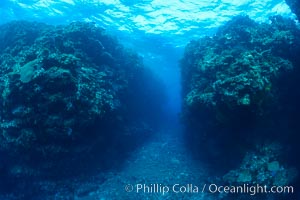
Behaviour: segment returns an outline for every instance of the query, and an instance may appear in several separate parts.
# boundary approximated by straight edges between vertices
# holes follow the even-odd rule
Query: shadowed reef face
[[[68,25],[56,27],[40,23],[21,21],[16,21],[0,26],[0,75],[1,110],[0,153],[4,155],[5,164],[2,163],[0,167],[8,177],[32,177],[42,175],[47,175],[55,177],[76,174],[86,170],[92,171],[93,166],[105,169],[116,165],[116,159],[121,164],[127,153],[147,139],[153,132],[162,116],[161,107],[164,98],[163,85],[144,67],[140,58],[133,52],[124,48],[115,39],[108,35],[100,28],[88,23],[72,23]]]
[[[183,91],[183,115],[186,126],[186,137],[194,155],[204,157],[212,164],[216,170],[226,171],[241,164],[239,170],[233,171],[225,176],[224,181],[236,184],[244,182],[254,183],[261,182],[276,185],[275,181],[292,182],[298,174],[291,166],[299,167],[299,163],[289,156],[291,152],[300,152],[299,145],[294,141],[299,141],[299,118],[297,114],[300,109],[299,103],[300,65],[299,58],[300,48],[300,32],[293,21],[277,16],[270,18],[272,24],[259,24],[244,16],[234,18],[219,29],[215,36],[203,38],[196,41],[192,41],[187,45],[181,64]],[[267,165],[278,164],[286,167],[285,175],[281,174],[267,178],[271,170],[267,170]],[[266,169],[266,171],[260,171],[260,169]]]

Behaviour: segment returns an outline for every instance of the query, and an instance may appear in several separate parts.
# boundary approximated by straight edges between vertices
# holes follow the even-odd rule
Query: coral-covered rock
[[[149,134],[154,123],[149,120],[149,115],[156,116],[160,115],[159,106],[160,100],[152,99],[154,95],[162,95],[160,84],[143,65],[139,57],[134,53],[125,49],[113,38],[106,34],[104,30],[90,23],[72,23],[66,26],[53,26],[22,21],[19,21],[0,26],[0,91],[1,95],[0,114],[1,119],[0,142],[0,154],[6,157],[5,165],[0,167],[6,170],[9,176],[15,177],[27,175],[31,176],[46,172],[51,175],[58,174],[75,173],[79,170],[92,168],[90,164],[100,162],[100,168],[121,159],[131,149]],[[157,91],[151,91],[156,87]]]
[[[294,181],[298,179],[299,173],[297,169],[288,165],[285,161],[279,161],[282,157],[282,152],[285,152],[279,144],[270,144],[258,145],[255,150],[247,153],[240,164],[237,169],[231,170],[223,176],[222,180],[220,184],[223,184],[230,187],[235,192],[227,194],[225,199],[232,199],[233,196],[238,196],[238,199],[249,199],[249,196],[255,196],[254,199],[268,199],[271,195],[273,199],[293,199],[297,195],[294,195],[296,186]],[[280,189],[285,188],[285,192],[281,192],[275,193],[269,192],[273,186],[279,191]]]
[[[224,175],[223,179],[227,184],[234,185],[248,184],[253,185],[257,184],[264,185],[273,186],[271,185],[279,186],[288,185],[292,183],[297,178],[298,174],[298,170],[289,166],[285,166],[277,160],[281,157],[282,147],[277,144],[269,144],[261,146],[257,146],[257,149],[253,152],[248,152],[243,159],[241,164],[238,169],[232,170]]]
[[[300,130],[294,121],[300,117],[296,117],[294,111],[299,109],[299,93],[296,87],[300,82],[299,64],[300,46],[300,32],[293,21],[278,16],[270,17],[272,24],[259,24],[245,16],[237,16],[219,29],[215,36],[202,38],[196,41],[191,41],[187,46],[181,64],[183,83],[184,110],[183,114],[187,129],[187,136],[195,151],[201,151],[210,156],[215,156],[213,160],[229,164],[226,159],[229,153],[241,159],[244,151],[258,141],[275,140],[286,141],[290,138],[296,138],[296,130]],[[289,127],[294,127],[291,131]]]

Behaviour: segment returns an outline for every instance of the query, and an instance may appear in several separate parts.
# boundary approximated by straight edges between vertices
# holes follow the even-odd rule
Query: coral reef
[[[260,145],[256,146],[256,151],[252,152],[248,152],[243,159],[242,163],[238,169],[229,171],[228,173],[224,175],[223,180],[231,185],[239,185],[244,183],[252,185],[258,184],[262,185],[273,186],[279,186],[290,185],[298,177],[298,172],[296,168],[286,167],[279,161],[281,156],[282,147],[280,145],[272,143],[274,144]]]
[[[21,177],[52,176],[57,177],[65,175],[73,175],[85,170],[91,170],[93,165],[102,168],[117,164],[116,160],[122,160],[130,150],[146,139],[150,135],[157,124],[154,120],[150,121],[153,116],[159,120],[161,103],[163,102],[163,87],[160,83],[144,66],[140,58],[134,53],[120,45],[117,40],[110,36],[101,28],[94,24],[77,22],[64,26],[53,26],[40,23],[21,21],[16,21],[0,26],[0,91],[1,95],[0,114],[1,121],[0,142],[0,153],[5,161],[0,163],[0,171],[4,171],[10,179]],[[162,98],[152,98],[158,95]]]
[[[282,160],[282,153],[284,150],[282,146],[278,144],[274,143],[268,143],[270,144],[257,145],[254,151],[247,152],[238,168],[230,171],[224,175],[220,181],[220,184],[224,184],[234,188],[248,186],[252,188],[250,193],[225,194],[224,199],[232,199],[233,195],[237,199],[249,199],[249,196],[252,196],[252,199],[292,199],[296,198],[295,191],[296,186],[295,181],[297,180],[299,173],[296,167],[290,167],[286,162]],[[278,191],[285,186],[290,188],[289,191],[286,188],[285,192],[279,192],[277,193],[269,192],[272,187],[276,187],[280,188]],[[257,189],[252,189],[257,186]]]
[[[258,143],[267,143],[278,142],[284,146],[289,146],[290,151],[299,152],[298,145],[293,141],[298,140],[299,125],[299,117],[296,113],[300,108],[299,104],[300,100],[299,90],[297,86],[300,82],[300,62],[299,58],[300,52],[300,31],[292,20],[276,16],[270,18],[271,24],[258,24],[246,16],[237,16],[221,27],[213,37],[205,37],[196,41],[192,41],[187,45],[181,64],[183,95],[183,119],[187,129],[186,134],[189,145],[196,156],[206,156],[217,167],[222,163],[222,170],[229,170],[245,157],[246,152],[253,151]],[[246,170],[239,179],[251,181],[252,174]],[[281,155],[282,162],[290,163],[290,158],[286,155],[288,151],[285,147],[285,155]],[[228,159],[229,154],[237,159]],[[264,167],[272,160],[264,163]],[[274,162],[271,168],[278,164]],[[296,165],[300,163],[291,162]],[[280,161],[279,166],[283,166]]]

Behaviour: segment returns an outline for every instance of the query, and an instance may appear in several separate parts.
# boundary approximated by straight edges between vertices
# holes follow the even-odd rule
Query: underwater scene
[[[300,0],[292,0],[90,0],[1,0],[0,8],[0,200],[214,200],[300,200]]]

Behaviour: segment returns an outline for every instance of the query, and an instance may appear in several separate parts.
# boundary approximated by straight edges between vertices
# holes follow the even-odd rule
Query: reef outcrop
[[[163,94],[163,87],[160,83],[143,64],[142,61],[136,53],[126,49],[116,40],[95,24],[78,22],[63,26],[54,26],[41,23],[21,21],[17,21],[0,26],[0,91],[1,95],[0,106],[1,129],[0,134],[0,172],[10,179],[18,177],[29,177],[44,176],[59,177],[69,175],[76,175],[83,171],[91,171],[93,164],[98,168],[106,168],[113,165],[117,165],[116,161],[123,160],[127,153],[150,136],[160,119]]]
[[[298,87],[300,83],[300,58],[300,31],[292,20],[276,16],[270,18],[272,24],[258,24],[246,16],[237,16],[220,28],[213,37],[205,37],[195,41],[191,41],[186,47],[181,64],[183,92],[183,119],[186,126],[186,134],[189,145],[196,155],[207,156],[217,169],[221,162],[223,169],[234,167],[245,157],[246,152],[251,151],[257,152],[259,144],[265,144],[280,143],[285,150],[280,157],[276,157],[276,161],[287,164],[289,162],[299,166],[288,157],[282,155],[287,152],[287,145],[290,151],[299,152],[298,144],[294,141],[299,140],[299,118],[298,114],[300,107],[300,93]],[[269,162],[275,161],[270,158]]]

